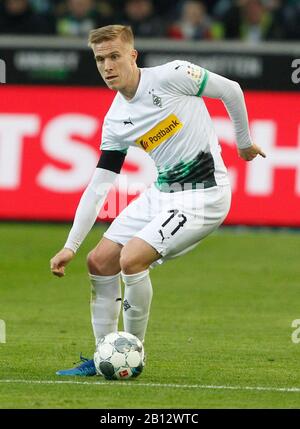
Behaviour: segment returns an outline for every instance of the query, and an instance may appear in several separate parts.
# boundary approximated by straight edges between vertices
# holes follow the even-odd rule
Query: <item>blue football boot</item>
[[[69,369],[64,370],[60,370],[56,372],[56,375],[65,376],[92,376],[96,375],[96,370],[94,362],[94,360],[85,358],[81,355],[80,356],[80,361],[83,362],[79,366]]]

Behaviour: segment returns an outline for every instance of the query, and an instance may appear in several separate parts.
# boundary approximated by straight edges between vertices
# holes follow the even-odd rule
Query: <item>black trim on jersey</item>
[[[102,150],[99,161],[98,160],[97,168],[101,168],[112,171],[118,174],[120,173],[124,160],[126,156],[126,153],[114,150]]]

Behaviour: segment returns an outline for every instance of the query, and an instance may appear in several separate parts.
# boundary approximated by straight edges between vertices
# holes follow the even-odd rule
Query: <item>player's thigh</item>
[[[229,212],[231,201],[231,191],[230,186],[221,186],[207,189],[203,193],[203,200],[200,204],[200,209],[193,213],[190,207],[185,211],[183,206],[183,213],[186,217],[186,228],[178,229],[177,237],[174,233],[174,241],[170,243],[165,255],[166,259],[178,257],[184,254],[191,250],[205,238],[219,227],[223,222]]]
[[[123,272],[128,274],[141,271],[147,269],[152,263],[161,258],[161,256],[154,247],[145,241],[137,237],[134,237],[126,243],[121,252],[120,264]]]
[[[203,192],[191,193],[191,198],[186,194],[183,201],[179,198],[175,199],[173,204],[174,208],[167,208],[163,210],[142,230],[135,235],[144,240],[161,254],[164,259],[172,258],[178,255],[183,254],[190,250],[205,237],[219,227],[225,218],[230,208],[231,194],[229,187],[215,187]]]
[[[88,267],[91,274],[101,275],[105,276],[114,275],[120,272],[120,257],[121,251],[123,246],[109,239],[103,237],[95,248],[88,254],[87,261]]]
[[[115,219],[107,230],[103,235],[106,238],[110,240],[125,246],[126,243],[134,237],[136,233],[145,227],[153,218],[155,214],[151,208],[151,201],[148,195],[150,191],[146,191],[129,204]]]

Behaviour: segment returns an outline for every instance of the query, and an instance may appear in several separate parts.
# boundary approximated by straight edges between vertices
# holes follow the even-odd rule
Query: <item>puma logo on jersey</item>
[[[169,239],[171,237],[165,237],[163,234],[162,230],[161,229],[158,231],[162,238],[161,244],[162,242],[163,244],[163,242],[165,239]]]
[[[123,122],[124,125],[129,125],[130,124],[134,126],[134,125],[130,118],[128,118],[127,122],[126,120],[124,121]]]
[[[171,114],[166,118],[142,136],[138,138],[135,142],[140,147],[147,152],[151,152],[155,148],[180,131],[183,126],[182,122],[179,120],[175,114]]]

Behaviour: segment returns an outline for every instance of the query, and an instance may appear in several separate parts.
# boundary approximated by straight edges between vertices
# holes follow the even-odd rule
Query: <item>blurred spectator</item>
[[[118,21],[116,18],[117,16],[121,16],[121,12],[120,14],[117,13],[117,9],[118,9],[114,4],[112,0],[97,0],[96,5],[97,3],[97,9],[100,14],[101,15],[103,20],[105,19],[110,23],[106,25],[108,25],[112,24]]]
[[[203,2],[205,5],[208,13],[212,16],[213,12],[213,11],[215,7],[218,2],[218,0],[203,0]]]
[[[91,29],[92,29],[113,23],[109,17],[101,15],[97,9],[97,5],[94,0],[67,0],[66,4],[67,8],[66,13],[61,16],[57,18],[56,29],[58,35],[65,36],[82,36],[86,37]]]
[[[178,21],[171,25],[168,30],[168,36],[177,39],[187,39],[191,40],[210,39],[220,38],[222,35],[219,30],[220,28],[217,23],[213,23],[210,17],[206,12],[206,8],[202,1],[188,0],[183,3],[181,14]]]
[[[300,40],[300,0],[283,0],[284,5],[283,5],[282,9],[278,11],[284,27],[285,27],[286,38],[294,40]]]
[[[50,16],[47,18],[34,12],[28,0],[4,0],[0,6],[0,33],[5,34],[35,34],[50,33],[54,32],[54,23]]]
[[[218,0],[215,5],[214,9],[213,10],[213,15],[217,18],[222,20],[226,14],[230,9],[233,5],[234,2],[231,0]]]
[[[154,8],[152,0],[127,0],[125,4],[124,11],[124,16],[122,20],[122,25],[131,25],[133,32],[136,37],[163,37],[165,34],[165,27],[162,20],[155,14]]]
[[[82,36],[86,37],[90,29],[106,25],[119,23],[131,25],[136,37],[170,37],[174,39],[194,40],[233,39],[257,42],[261,40],[300,40],[300,0],[122,0],[0,0],[0,33],[15,34],[56,34],[64,36]]]
[[[58,4],[61,4],[63,0],[29,0],[29,2],[35,12],[41,14],[48,14],[54,12]]]
[[[284,38],[284,32],[274,14],[269,11],[262,0],[240,0],[237,4],[229,9],[225,15],[224,20],[224,26],[225,38],[230,39],[240,39],[251,42],[258,42],[262,40],[274,40]]]

